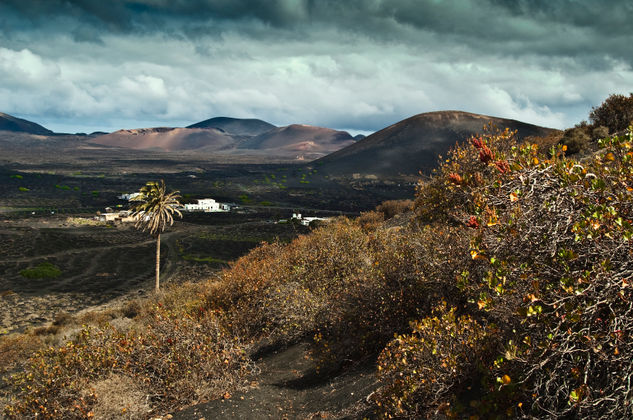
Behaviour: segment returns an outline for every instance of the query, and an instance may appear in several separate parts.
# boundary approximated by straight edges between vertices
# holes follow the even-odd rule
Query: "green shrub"
[[[62,272],[58,267],[49,262],[42,262],[37,266],[32,268],[24,269],[20,271],[20,275],[26,278],[34,279],[45,278],[56,278],[60,276]]]
[[[473,398],[470,407],[477,403],[480,412],[485,415],[480,395],[473,387],[482,388],[487,379],[486,364],[495,349],[495,328],[485,327],[468,315],[457,316],[455,307],[447,310],[445,302],[435,309],[433,317],[427,317],[412,323],[412,333],[398,336],[385,348],[378,361],[378,376],[383,385],[381,389],[372,396],[382,416],[389,418],[409,418],[434,417],[461,414],[459,396],[466,394]],[[511,379],[507,375],[501,380],[510,385]],[[479,378],[479,382],[472,379]]]
[[[589,142],[590,138],[585,129],[578,127],[574,127],[576,128],[571,128],[565,131],[559,143],[567,147],[566,153],[569,155],[575,154],[580,152],[586,148]]]
[[[596,141],[596,142],[601,139],[603,139],[609,136],[609,131],[607,127],[603,126],[597,126],[599,127],[595,127],[592,131],[592,140]]]
[[[188,254],[184,254],[186,255],[182,255],[182,258],[187,261],[203,262],[207,263],[220,264],[227,264],[227,261],[213,257],[214,256],[199,256]]]
[[[628,97],[620,94],[611,94],[599,107],[593,107],[589,117],[594,126],[604,126],[608,128],[611,133],[615,133],[623,131],[633,122],[633,92]]]

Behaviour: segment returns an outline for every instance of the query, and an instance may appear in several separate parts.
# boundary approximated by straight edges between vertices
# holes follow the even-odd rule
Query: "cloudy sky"
[[[455,109],[515,119],[556,128],[568,127],[586,118],[592,106],[599,105],[609,94],[633,92],[633,1],[580,0],[135,0],[0,0],[0,111],[35,121],[55,131],[73,132],[156,126],[182,126],[215,116],[257,117],[278,125],[303,123],[367,133],[421,112]]]

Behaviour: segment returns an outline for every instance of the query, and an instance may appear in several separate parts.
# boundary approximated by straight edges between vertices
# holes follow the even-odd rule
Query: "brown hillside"
[[[155,128],[124,130],[120,130],[113,133],[100,136],[90,140],[92,143],[109,146],[135,149],[139,150],[144,149],[159,149],[167,151],[177,151],[194,150],[204,148],[208,151],[221,150],[233,147],[237,140],[232,136],[222,131],[215,129],[189,128],[176,128],[160,127]]]
[[[297,124],[276,128],[258,136],[256,136],[240,144],[239,148],[244,149],[264,150],[269,149],[283,150],[288,152],[307,153],[324,155],[341,149],[354,143],[354,139],[347,132],[334,130],[333,129]]]
[[[141,129],[123,130],[89,139],[92,143],[106,146],[142,150],[185,151],[195,151],[203,153],[221,153],[227,155],[237,155],[270,156],[293,159],[297,158],[306,159],[315,159],[326,155],[354,143],[353,139],[348,133],[325,128],[303,125],[292,125],[285,127],[275,128],[257,136],[252,136],[232,134],[220,128],[176,128],[162,127]]]

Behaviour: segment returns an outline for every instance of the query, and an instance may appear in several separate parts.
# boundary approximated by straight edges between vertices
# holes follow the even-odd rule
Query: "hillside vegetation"
[[[216,279],[174,287],[150,300],[99,316],[101,321],[80,329],[69,343],[42,348],[25,362],[23,356],[42,344],[40,336],[13,336],[2,341],[5,372],[15,371],[4,389],[7,417],[80,418],[124,415],[143,418],[211,398],[229,397],[235,390],[249,385],[257,370],[249,356],[264,343],[282,345],[308,340],[321,371],[326,374],[356,363],[376,363],[380,387],[370,398],[371,410],[383,418],[524,418],[629,418],[633,416],[633,302],[633,263],[631,241],[633,234],[633,127],[597,141],[598,152],[581,161],[566,156],[567,146],[562,144],[541,151],[535,143],[517,143],[514,132],[490,129],[451,151],[430,180],[419,185],[414,202],[388,202],[352,221],[343,217],[287,244],[263,244],[235,262]],[[112,383],[122,384],[115,399],[112,393]]]

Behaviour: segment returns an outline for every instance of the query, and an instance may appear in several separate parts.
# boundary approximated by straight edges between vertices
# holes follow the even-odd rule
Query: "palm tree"
[[[159,291],[160,283],[160,236],[167,226],[173,224],[173,215],[176,214],[182,218],[182,214],[178,209],[180,196],[178,191],[167,193],[164,180],[159,182],[151,181],[139,190],[139,195],[132,200],[139,202],[132,207],[132,215],[137,218],[135,227],[156,236],[157,240],[156,253],[156,268],[155,291]]]

